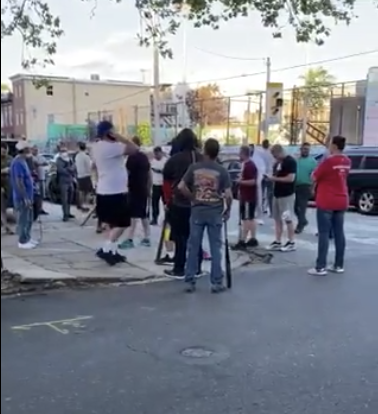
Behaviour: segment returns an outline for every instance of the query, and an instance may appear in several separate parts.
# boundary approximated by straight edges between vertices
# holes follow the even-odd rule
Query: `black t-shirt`
[[[291,174],[296,174],[297,170],[297,163],[295,159],[290,156],[286,156],[282,161],[277,163],[274,168],[274,176],[279,177],[285,177]],[[274,197],[279,198],[287,197],[293,195],[295,192],[295,180],[289,183],[275,182],[274,185]]]
[[[150,163],[147,156],[142,151],[137,151],[136,153],[129,155],[127,159],[126,166],[128,173],[128,184],[129,192],[134,195],[148,196],[150,177]]]
[[[191,164],[193,164],[201,160],[202,158],[201,154],[196,151],[181,151],[170,157],[166,163],[163,172],[163,177],[164,181],[170,182],[172,186],[172,203],[175,205],[185,207],[191,207],[191,201],[182,194],[177,188],[178,184],[184,176]]]

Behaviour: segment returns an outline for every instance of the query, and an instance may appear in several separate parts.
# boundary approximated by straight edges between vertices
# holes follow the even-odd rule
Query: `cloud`
[[[67,53],[59,54],[56,58],[56,65],[57,70],[66,71],[80,75],[92,73],[97,73],[104,76],[114,76],[134,72],[140,72],[141,69],[145,69],[152,66],[152,53],[146,49],[141,48],[138,44],[134,33],[125,32],[114,32],[103,42],[91,47],[73,50]]]

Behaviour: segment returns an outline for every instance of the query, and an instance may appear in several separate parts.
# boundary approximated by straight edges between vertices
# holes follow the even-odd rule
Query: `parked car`
[[[241,163],[239,159],[235,158],[231,158],[227,159],[228,158],[221,160],[221,163],[227,170],[229,172],[232,184],[232,190],[233,196],[236,200],[238,193],[238,189],[237,180],[239,179],[241,172]]]
[[[46,176],[46,199],[54,203],[61,204],[61,199],[59,186],[57,181],[56,160],[57,156],[53,156],[50,162]],[[72,202],[75,206],[77,202],[77,184],[74,180],[74,196]],[[70,155],[73,161],[76,153]]]
[[[348,147],[344,152],[351,160],[351,169],[348,178],[348,185],[351,203],[351,206],[356,208],[359,213],[364,214],[374,214],[378,213],[378,147],[361,147]],[[320,161],[323,155],[317,155],[316,159]]]

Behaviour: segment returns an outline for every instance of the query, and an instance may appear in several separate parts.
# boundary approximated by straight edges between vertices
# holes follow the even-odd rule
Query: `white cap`
[[[26,149],[31,148],[31,144],[27,141],[25,140],[21,140],[17,142],[16,146],[16,150],[19,151],[24,151]]]

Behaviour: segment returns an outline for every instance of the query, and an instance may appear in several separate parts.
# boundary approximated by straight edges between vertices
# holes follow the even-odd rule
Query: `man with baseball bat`
[[[211,288],[212,293],[222,293],[226,288],[223,283],[222,258],[222,231],[223,223],[229,218],[232,201],[231,181],[229,174],[225,168],[216,161],[220,150],[219,142],[214,139],[208,139],[204,145],[204,159],[191,165],[178,186],[178,190],[192,203],[190,222],[190,234],[188,244],[188,254],[185,275],[186,291],[190,293],[196,290],[196,274],[198,270],[198,252],[202,245],[205,228],[207,231],[209,240],[211,257],[212,257],[210,274]],[[227,205],[224,210],[224,201]]]

